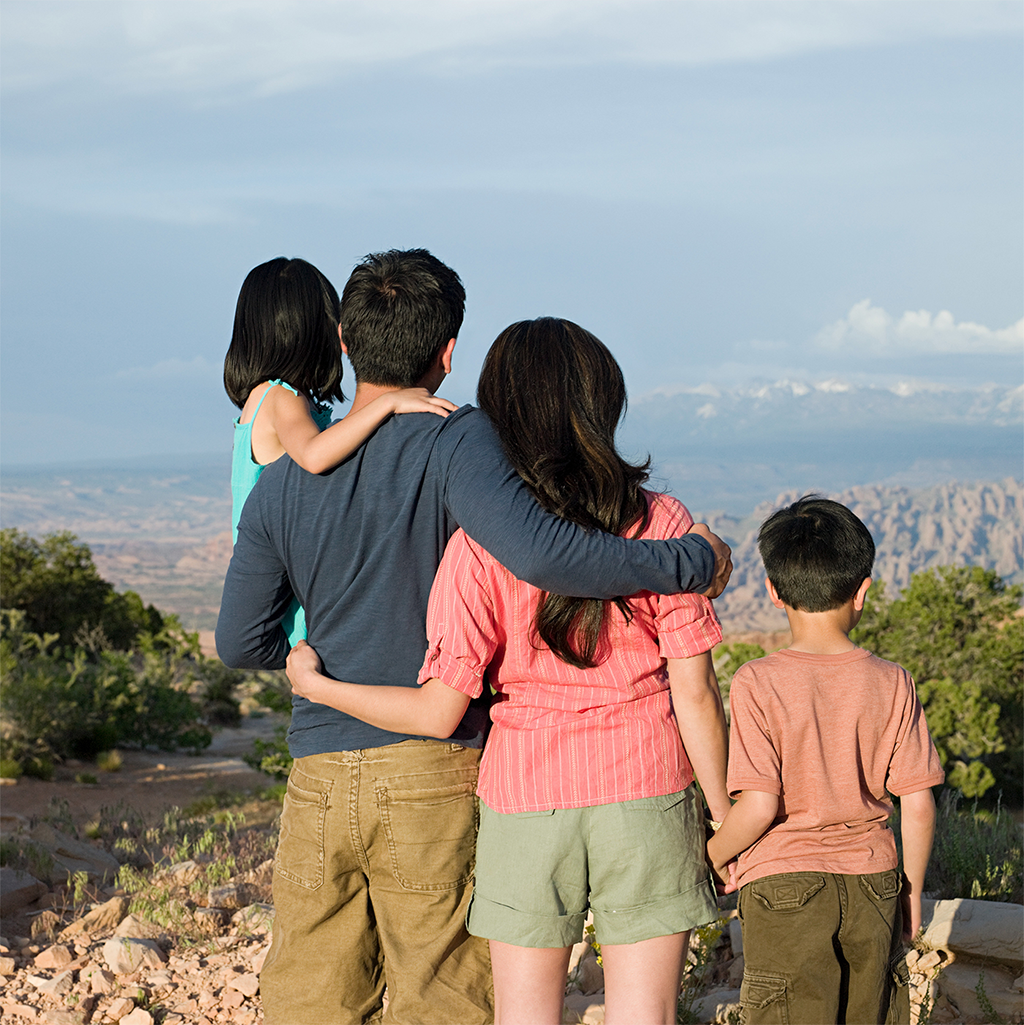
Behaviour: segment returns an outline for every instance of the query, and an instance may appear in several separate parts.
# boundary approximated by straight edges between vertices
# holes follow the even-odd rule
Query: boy
[[[730,691],[731,725],[728,786],[737,801],[708,846],[708,856],[719,876],[736,871],[745,956],[741,999],[745,1022],[837,1023],[909,1022],[908,977],[900,938],[909,940],[921,926],[921,892],[933,836],[935,811],[931,788],[945,779],[911,677],[903,669],[854,646],[847,635],[860,619],[876,552],[865,525],[842,504],[808,495],[767,518],[758,539],[772,603],[787,613],[794,643],[789,648],[748,663],[737,672]],[[904,873],[901,884],[894,836],[886,823],[893,807],[886,790],[900,797]]]

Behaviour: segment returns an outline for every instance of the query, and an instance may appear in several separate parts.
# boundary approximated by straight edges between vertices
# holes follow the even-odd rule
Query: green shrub
[[[915,574],[900,598],[889,600],[881,583],[872,584],[862,621],[851,636],[854,641],[882,657],[903,665],[915,678],[931,732],[946,770],[948,783],[970,798],[1002,791],[1005,799],[1018,804],[1024,796],[1021,768],[1024,754],[1024,620],[1020,613],[1022,587],[1005,585],[996,572],[978,567],[945,567]]]

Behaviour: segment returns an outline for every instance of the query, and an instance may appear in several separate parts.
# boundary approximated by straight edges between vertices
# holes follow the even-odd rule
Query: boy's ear
[[[858,612],[862,611],[868,590],[873,580],[869,577],[864,579],[854,597],[854,609]]]
[[[765,586],[772,603],[776,608],[783,609],[784,607],[784,603],[779,596],[772,582],[766,576],[765,581]]]
[[[342,335],[342,329],[339,323],[338,330],[338,335],[340,344],[342,351],[345,355],[348,355],[347,348],[344,339]]]

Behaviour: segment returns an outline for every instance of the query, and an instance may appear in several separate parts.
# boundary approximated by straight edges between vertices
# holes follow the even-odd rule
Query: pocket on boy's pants
[[[806,906],[826,885],[825,876],[819,873],[789,873],[782,875],[764,877],[749,884],[749,898],[755,900],[767,910],[780,913],[795,912]]]
[[[743,1011],[743,1021],[755,1025],[787,1025],[789,1018],[787,998],[787,979],[781,976],[761,974],[745,974],[741,984],[740,1000]]]

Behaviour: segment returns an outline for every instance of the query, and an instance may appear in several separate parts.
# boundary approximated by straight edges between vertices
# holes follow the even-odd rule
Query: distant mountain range
[[[708,388],[646,396],[632,403],[620,443],[626,454],[653,453],[652,487],[673,492],[733,545],[736,569],[730,589],[717,605],[729,632],[784,629],[784,618],[766,601],[755,543],[757,526],[770,511],[808,491],[818,491],[851,505],[870,527],[878,546],[877,574],[892,588],[904,587],[912,572],[935,565],[974,563],[996,568],[1007,580],[1024,580],[1021,477],[1024,470],[1024,388],[997,387],[963,392],[924,387],[867,388],[834,381],[815,384],[788,381],[724,391]],[[5,467],[0,482],[0,522],[38,535],[68,529],[90,544],[101,574],[120,588],[136,589],[146,600],[177,614],[191,628],[210,628],[215,623],[223,577],[230,554],[229,456],[182,457],[67,467]]]

